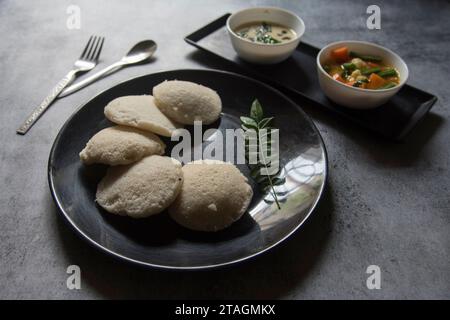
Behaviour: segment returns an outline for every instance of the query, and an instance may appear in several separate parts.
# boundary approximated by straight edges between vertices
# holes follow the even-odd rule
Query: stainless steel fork
[[[75,63],[71,71],[62,79],[58,83],[51,91],[49,94],[42,102],[28,117],[25,121],[16,131],[19,134],[24,135],[48,108],[59,94],[62,92],[65,87],[73,81],[78,73],[88,71],[94,68],[98,61],[104,42],[104,37],[91,36],[80,57]]]

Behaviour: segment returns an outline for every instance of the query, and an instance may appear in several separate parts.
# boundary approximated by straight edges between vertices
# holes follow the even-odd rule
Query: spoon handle
[[[119,62],[114,63],[109,66],[90,76],[80,81],[73,84],[61,92],[58,97],[63,97],[71,94],[92,83],[99,79],[120,69],[124,64],[119,61]]]

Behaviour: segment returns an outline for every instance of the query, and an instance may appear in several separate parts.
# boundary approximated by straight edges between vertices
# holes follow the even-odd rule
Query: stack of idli
[[[153,95],[139,95],[118,97],[107,104],[104,111],[105,117],[115,124],[98,132],[87,142],[86,146],[80,153],[80,160],[87,165],[97,163],[109,165],[107,172],[97,187],[96,202],[107,211],[114,214],[138,218],[148,217],[168,209],[170,216],[179,224],[189,229],[201,231],[216,231],[226,228],[241,217],[249,206],[253,193],[244,175],[232,164],[219,161],[204,160],[191,162],[182,167],[180,162],[164,155],[166,146],[159,136],[170,137],[176,130],[184,125],[191,125],[200,120],[203,124],[211,124],[219,118],[222,108],[222,102],[217,92],[205,86],[187,81],[172,80],[163,82],[153,88]]]

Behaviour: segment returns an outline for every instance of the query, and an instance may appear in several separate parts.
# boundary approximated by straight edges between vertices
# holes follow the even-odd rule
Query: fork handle
[[[19,134],[25,135],[27,132],[34,124],[47,109],[66,86],[74,80],[76,74],[76,70],[71,70],[65,77],[61,79],[58,83],[51,91],[48,95],[41,103],[37,108],[33,110],[33,111],[24,122],[16,131]]]

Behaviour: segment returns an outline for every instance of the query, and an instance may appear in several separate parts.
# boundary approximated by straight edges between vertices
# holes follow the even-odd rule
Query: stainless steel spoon
[[[116,71],[125,66],[139,63],[149,59],[153,55],[157,48],[157,44],[152,40],[145,40],[140,42],[133,46],[129,52],[120,60],[114,63],[100,71],[87,78],[72,85],[64,90],[58,97],[63,97],[71,94],[93,82],[99,79]]]

